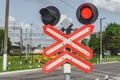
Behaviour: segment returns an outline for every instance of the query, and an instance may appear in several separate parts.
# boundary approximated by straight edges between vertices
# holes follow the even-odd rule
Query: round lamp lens
[[[88,19],[92,17],[92,10],[89,8],[83,8],[81,12],[81,16],[85,19]]]

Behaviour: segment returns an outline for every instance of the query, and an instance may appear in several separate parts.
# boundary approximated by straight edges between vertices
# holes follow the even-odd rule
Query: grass
[[[44,57],[41,55],[34,55],[33,58],[33,64],[29,64],[31,63],[29,62],[32,61],[32,56],[30,55],[28,59],[28,60],[27,64],[26,61],[25,56],[22,56],[22,64],[20,67],[20,57],[18,56],[8,56],[8,64],[10,61],[10,66],[9,64],[7,68],[9,69],[6,71],[11,71],[22,70],[31,69],[30,66],[31,65],[32,66],[32,70],[33,69],[38,68],[38,65],[40,65],[39,69],[41,67],[45,64],[45,63],[54,58],[56,57],[54,56],[52,56],[52,57],[48,59],[49,58]],[[103,62],[120,61],[120,56],[106,56],[103,58]],[[91,63],[99,63],[99,56],[94,56],[89,60],[87,60]],[[3,60],[2,56],[0,56],[0,72],[4,72],[2,70],[2,66]],[[40,64],[39,62],[40,60]]]
[[[50,60],[51,59],[55,57],[53,56],[50,58],[49,59],[45,57],[42,57],[42,55],[34,55],[33,58],[33,65],[31,62],[31,65],[30,62],[31,61],[32,62],[32,58],[31,54],[28,59],[27,64],[26,61],[25,56],[22,56],[22,64],[20,67],[20,57],[18,56],[8,56],[8,68],[7,66],[8,70],[9,71],[13,71],[20,70],[31,69],[32,68],[33,69],[42,67],[43,65],[44,64]],[[2,72],[2,65],[3,61],[2,56],[0,56],[0,72]],[[30,68],[30,65],[33,66]],[[37,66],[40,65],[40,67]],[[40,64],[39,62],[40,60]],[[10,62],[10,66],[9,64]]]
[[[0,73],[2,70],[2,57],[0,57]]]
[[[103,62],[107,62],[120,61],[120,56],[104,56],[103,60],[101,61]],[[89,62],[94,63],[100,63],[100,59],[99,58],[101,57],[97,56],[93,56],[89,61]]]

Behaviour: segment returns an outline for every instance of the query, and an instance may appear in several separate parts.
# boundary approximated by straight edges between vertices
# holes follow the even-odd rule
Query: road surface
[[[88,74],[83,72],[75,67],[72,67],[71,80],[95,80],[95,78],[99,78],[100,80],[104,80],[105,75],[108,75],[110,79],[115,80],[120,80],[120,62],[116,62],[114,63],[100,64],[101,65],[96,64],[98,65],[93,65],[93,70],[92,72]],[[42,71],[40,70],[36,71],[32,71],[28,72],[16,73],[7,75],[3,74],[5,75],[0,75],[0,80],[65,80],[64,77],[63,70],[61,66],[60,68],[59,68],[48,74],[40,72]]]

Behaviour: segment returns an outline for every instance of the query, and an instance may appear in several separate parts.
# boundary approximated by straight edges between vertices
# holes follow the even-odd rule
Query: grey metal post
[[[68,63],[65,63],[64,66],[65,79],[66,80],[70,80],[71,67],[72,66]],[[73,29],[72,28],[73,24],[69,25],[67,29],[64,29],[63,27],[62,32],[66,31],[66,35],[69,35]],[[71,51],[70,48],[66,48],[66,50]]]
[[[27,62],[28,59],[28,43],[27,32],[27,27],[26,30],[26,55],[25,60],[26,58],[26,64],[28,61]]]
[[[33,65],[33,52],[32,52],[32,25],[33,25],[33,23],[30,24],[31,25],[31,30],[30,30],[30,43],[31,43],[31,46],[30,46],[30,54],[32,54],[32,65]],[[31,52],[32,52],[32,53]]]
[[[94,79],[97,80],[99,80],[99,78]]]
[[[70,80],[70,74],[68,73],[66,74],[65,75],[65,80]]]
[[[8,25],[9,11],[9,0],[6,0],[6,9],[5,22],[5,28],[4,41],[4,48],[3,61],[3,71],[6,71],[7,69],[7,53],[8,47],[7,49],[8,39]]]
[[[109,80],[108,77],[108,75],[105,75],[105,80]]]
[[[22,27],[20,30],[20,63],[22,60],[22,47],[23,43],[22,38]]]
[[[72,66],[68,63],[65,63],[64,66],[64,68],[65,80],[70,80],[71,67]]]
[[[106,18],[100,18],[100,63],[102,60],[102,56],[103,58],[102,51],[102,20]]]

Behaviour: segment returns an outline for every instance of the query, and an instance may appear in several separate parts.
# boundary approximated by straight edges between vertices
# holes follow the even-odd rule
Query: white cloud
[[[9,23],[11,23],[15,22],[15,18],[11,16],[9,16]]]
[[[88,2],[95,4],[96,6],[108,11],[113,12],[120,12],[119,8],[120,10],[120,0],[85,0]]]

